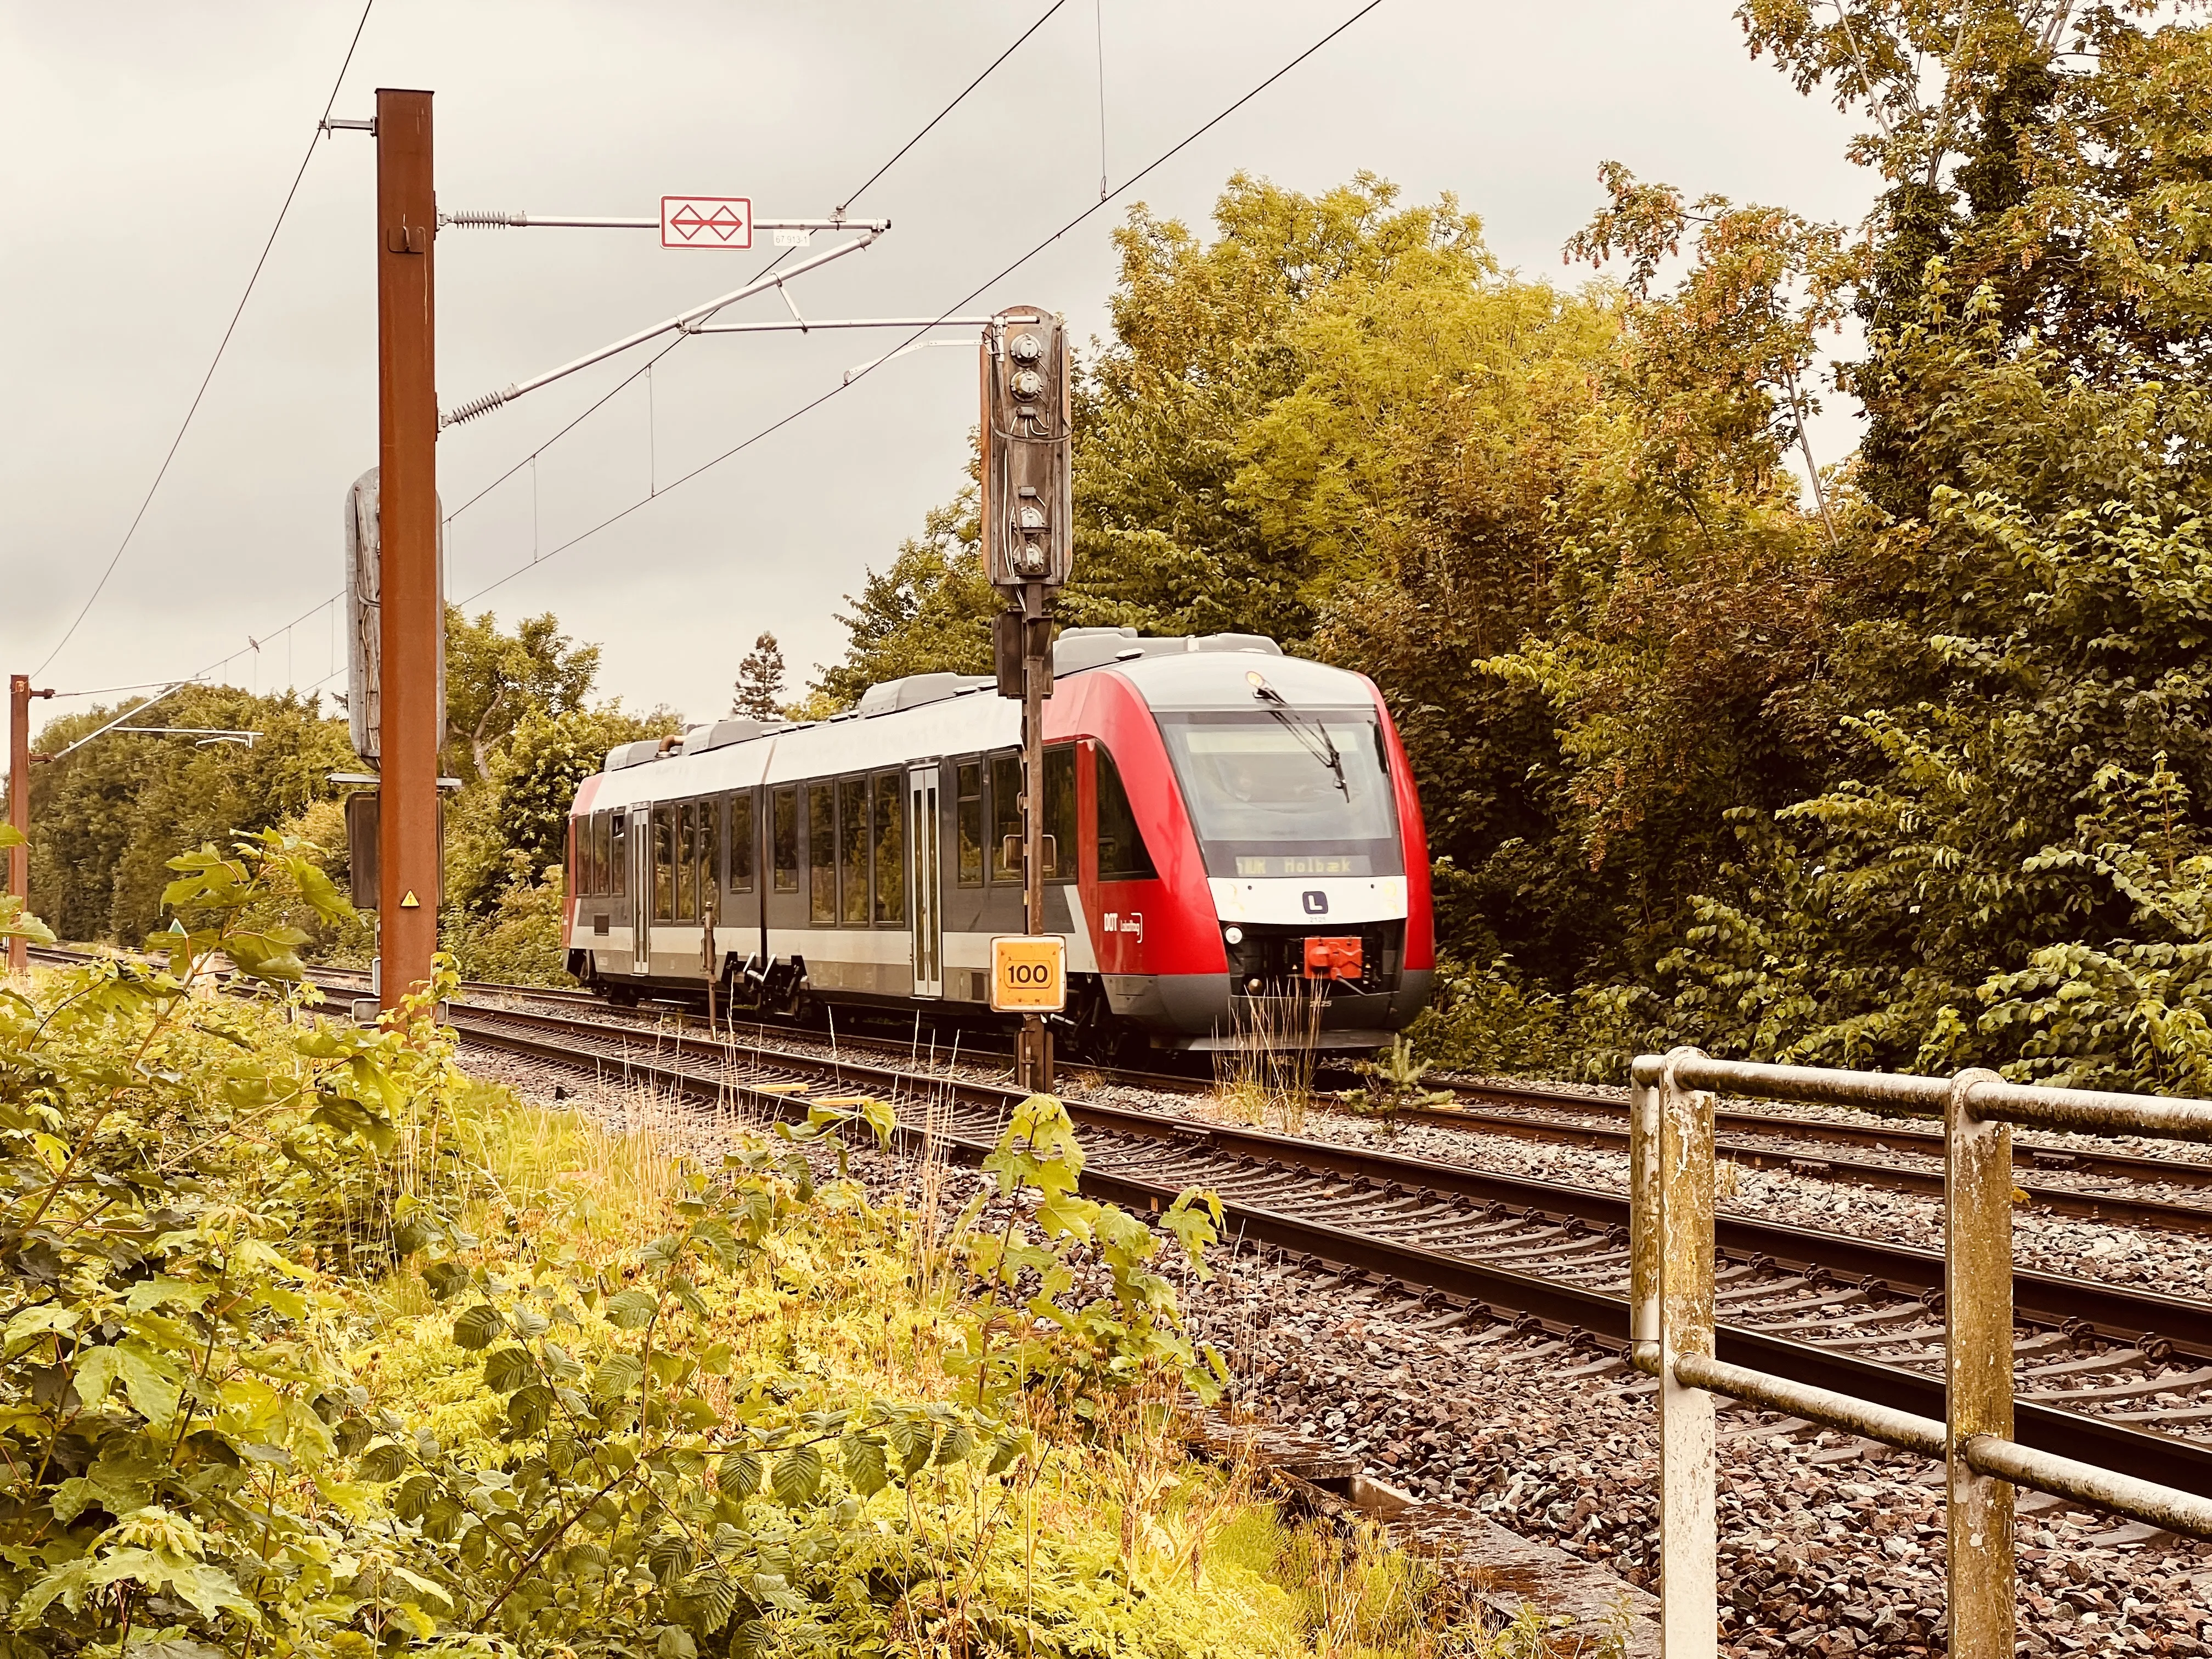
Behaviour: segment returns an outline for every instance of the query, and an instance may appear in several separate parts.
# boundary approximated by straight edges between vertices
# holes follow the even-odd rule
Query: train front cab
[[[1426,1006],[1434,972],[1425,838],[1409,765],[1377,692],[1365,678],[1292,658],[1205,654],[1164,656],[1060,679],[1047,706],[1048,737],[1079,735],[1077,781],[1085,836],[1079,870],[1079,904],[1093,942],[1104,1010],[1166,1044],[1197,1049],[1231,1046],[1265,1001],[1276,1024],[1308,997],[1318,998],[1320,1047],[1379,1047]]]

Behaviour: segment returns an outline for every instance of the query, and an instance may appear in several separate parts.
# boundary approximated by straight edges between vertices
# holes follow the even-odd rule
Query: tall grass
[[[1214,1052],[1216,1094],[1233,1116],[1255,1127],[1263,1126],[1272,1114],[1285,1133],[1303,1133],[1311,1096],[1316,1053],[1326,995],[1326,982],[1316,979],[1300,989],[1232,999],[1231,1046]]]

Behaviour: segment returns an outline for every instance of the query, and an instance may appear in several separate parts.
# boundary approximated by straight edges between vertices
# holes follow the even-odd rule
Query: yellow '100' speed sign
[[[994,1012],[1055,1012],[1064,1009],[1066,999],[1066,939],[1061,936],[1000,936],[993,938],[990,1006]]]

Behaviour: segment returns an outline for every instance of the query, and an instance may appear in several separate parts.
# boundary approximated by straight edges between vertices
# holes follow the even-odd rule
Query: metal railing
[[[2015,1640],[2014,1487],[2025,1486],[2179,1532],[2212,1539],[2212,1499],[2019,1443],[2014,1437],[2011,1124],[2092,1134],[2139,1134],[2212,1142],[2212,1103],[2012,1085],[1984,1069],[1942,1079],[1716,1060],[1691,1048],[1637,1059],[1632,1069],[1632,1361],[1659,1381],[1662,1651],[1668,1659],[1711,1659],[1718,1648],[1714,1396],[1724,1395],[1941,1461],[1946,1463],[1949,1650],[1954,1659],[2012,1659]],[[1945,1135],[1945,1422],[1718,1359],[1715,1352],[1714,1091],[1768,1100],[1910,1110],[1942,1116]]]

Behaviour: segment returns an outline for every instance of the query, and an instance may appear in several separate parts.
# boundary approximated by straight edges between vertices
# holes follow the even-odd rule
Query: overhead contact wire
[[[1067,1],[1056,0],[1006,48],[834,210],[833,216],[842,218],[866,191],[878,181],[1048,21]],[[688,331],[679,331],[676,337],[653,353],[650,358],[525,456],[467,498],[446,518],[448,524],[586,420],[691,337]],[[752,280],[757,282],[790,256],[787,247],[757,271]]]
[[[957,314],[963,307],[1017,270],[1304,64],[1384,2],[1368,0],[1358,9],[1227,106],[1121,182],[1110,194],[1089,205],[994,275],[939,313],[936,321]],[[471,593],[459,603],[466,605],[597,534],[761,441],[840,395],[928,332],[934,322],[915,331],[901,346],[857,373],[661,488],[658,495],[642,498]]]
[[[367,0],[309,144],[215,354],[162,461],[125,534],[88,598],[58,642],[32,673],[35,679],[67,646],[104,590],[134,537],[177,453],[230,343],[302,182],[353,58],[375,0]]]

